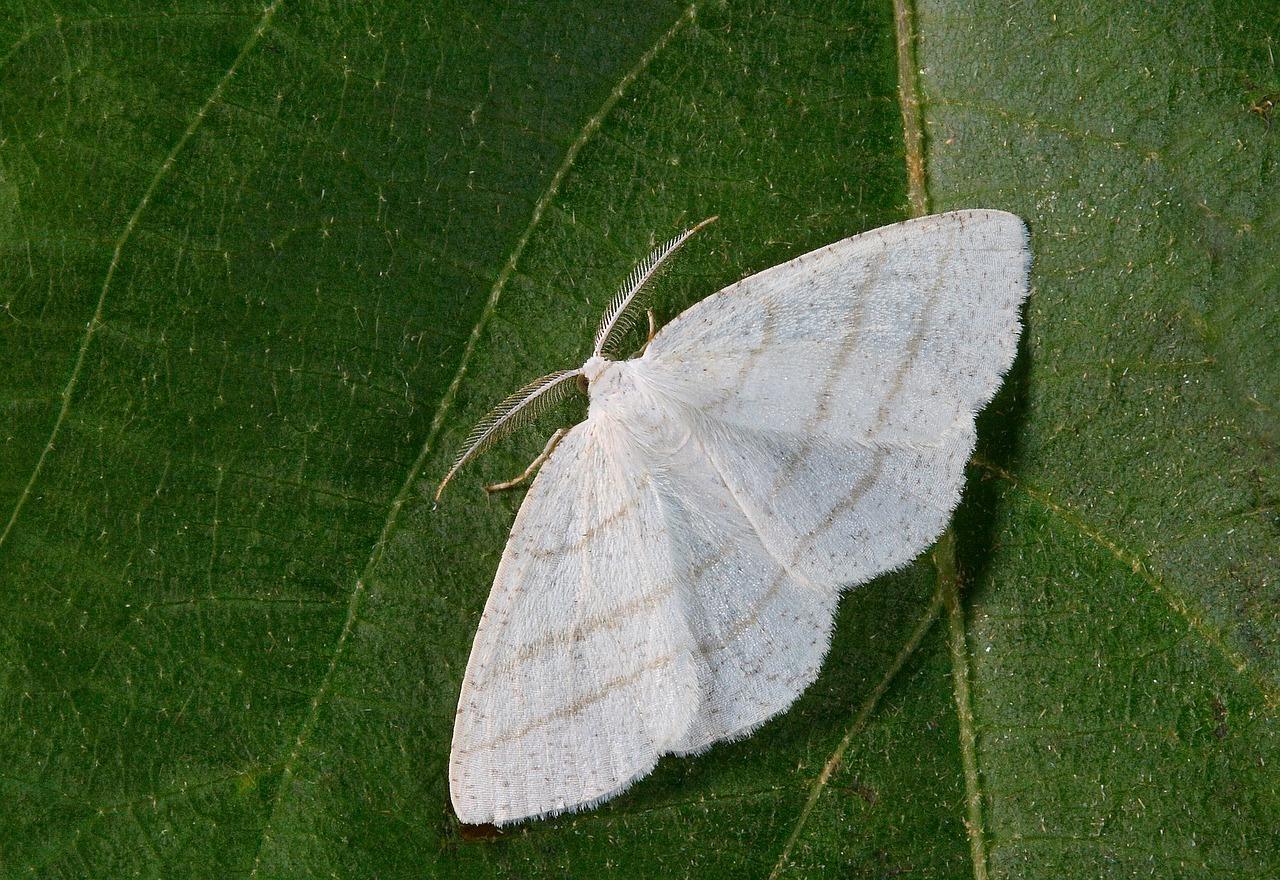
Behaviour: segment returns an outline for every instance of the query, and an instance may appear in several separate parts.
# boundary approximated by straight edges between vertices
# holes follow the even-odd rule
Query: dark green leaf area
[[[1280,88],[1275,3],[905,4],[917,43],[899,41],[890,3],[314,4],[6,4],[0,32],[0,678],[0,875],[19,877],[1264,877],[1276,875],[1280,623],[1277,437],[1280,136],[1265,101]],[[1035,264],[1018,362],[979,424],[979,447],[955,524],[959,585],[928,556],[845,596],[823,674],[790,710],[747,739],[673,760],[600,809],[494,832],[463,830],[450,813],[445,775],[455,704],[472,638],[521,494],[485,496],[481,485],[519,473],[555,428],[583,417],[582,399],[559,405],[464,469],[435,509],[430,496],[472,423],[527,380],[582,363],[607,300],[652,245],[714,213],[721,218],[684,246],[654,289],[659,322],[735,279],[909,212],[898,57],[906,46],[907,90],[920,93],[929,208],[1002,207],[1028,219]]]

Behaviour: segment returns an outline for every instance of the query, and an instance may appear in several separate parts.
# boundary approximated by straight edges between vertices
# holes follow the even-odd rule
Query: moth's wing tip
[[[989,219],[1006,229],[1009,236],[1017,240],[1023,250],[1029,251],[1030,243],[1030,227],[1026,219],[1019,215],[1008,211],[992,209],[988,215]]]
[[[933,218],[943,218],[955,221],[963,221],[971,219],[992,222],[1010,223],[1025,230],[1028,226],[1027,221],[1020,215],[1003,209],[995,208],[961,208],[915,219],[926,220]]]
[[[1022,252],[1029,265],[1030,257],[1030,228],[1026,219],[1015,213],[999,209],[964,209],[948,213],[962,221],[968,218],[973,218],[999,230],[997,234],[1001,236],[1011,248]]]

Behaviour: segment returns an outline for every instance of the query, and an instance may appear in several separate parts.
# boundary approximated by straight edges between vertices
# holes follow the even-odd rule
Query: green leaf
[[[1280,132],[1267,101],[1279,91],[1280,10],[1268,0],[1211,3],[969,4],[670,3],[311,5],[6,5],[0,31],[0,401],[0,795],[0,872],[7,876],[656,876],[1173,877],[1277,875],[1280,619],[1277,439]],[[582,362],[607,297],[652,244],[715,212],[722,216],[676,257],[656,300],[663,320],[728,282],[832,240],[903,217],[925,202],[930,210],[993,206],[1028,218],[1035,261],[1022,353],[1001,394],[980,421],[980,444],[954,532],[913,566],[848,594],[823,674],[790,711],[745,740],[674,760],[603,808],[492,834],[463,830],[450,815],[444,771],[461,670],[519,495],[485,498],[481,483],[514,475],[580,407],[565,407],[469,466],[434,510],[429,496],[473,421],[525,380]]]

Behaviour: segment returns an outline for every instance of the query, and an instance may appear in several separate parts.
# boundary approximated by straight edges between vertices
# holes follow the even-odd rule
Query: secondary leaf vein
[[[292,782],[297,763],[314,727],[319,708],[327,697],[335,671],[356,623],[360,604],[370,577],[379,563],[397,522],[399,514],[432,450],[447,413],[452,405],[484,328],[494,311],[504,288],[548,206],[556,195],[580,152],[627,89],[671,40],[695,17],[696,7],[691,5],[619,81],[596,113],[589,118],[567,152],[544,192],[535,204],[529,222],[495,281],[461,356],[457,371],[441,399],[429,427],[426,439],[392,502],[382,529],[368,559],[349,596],[347,613],[327,666],[282,769],[280,780],[263,828],[250,877],[258,876],[264,850],[280,807]]]
[[[815,779],[805,804],[769,876],[769,880],[776,880],[789,863],[791,855],[812,811],[838,769],[853,739],[862,731],[881,698],[937,619],[943,603],[943,592],[941,586],[935,593],[922,617],[880,681],[870,693],[857,712],[850,726],[825,763],[823,769]]]
[[[177,157],[200,126],[208,112],[218,100],[241,63],[255,47],[269,26],[282,0],[275,0],[264,11],[258,23],[225,73],[192,118],[155,172],[117,239],[93,314],[87,325],[69,378],[60,395],[61,405],[48,439],[40,454],[29,478],[15,504],[0,537],[0,549],[4,546],[44,467],[49,454],[53,449],[70,410],[71,402],[79,381],[90,345],[101,326],[107,298],[125,246],[131,238],[154,193],[173,166]]]
[[[1056,502],[1046,493],[1027,484],[1003,468],[975,455],[972,460],[975,465],[1021,490],[1107,551],[1149,586],[1202,637],[1219,652],[1238,673],[1250,679],[1261,693],[1268,708],[1273,710],[1280,705],[1280,695],[1273,686],[1254,670],[1240,653],[1227,644],[1221,632],[1212,626],[1182,597],[1175,593],[1138,557],[1089,524],[1073,510]]]

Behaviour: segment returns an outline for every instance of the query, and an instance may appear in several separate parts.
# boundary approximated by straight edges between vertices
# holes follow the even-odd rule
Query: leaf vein
[[[890,685],[915,651],[938,617],[943,604],[943,592],[940,584],[924,614],[878,684],[871,691],[855,715],[848,729],[829,757],[814,782],[796,823],[769,875],[769,880],[776,880],[787,866],[793,851],[813,809],[838,769],[852,741],[864,728],[871,714]]]
[[[976,727],[969,690],[970,656],[966,634],[966,624],[960,594],[962,584],[956,565],[954,532],[948,528],[932,554],[947,612],[954,698],[957,715],[960,751],[965,787],[966,812],[965,829],[969,841],[974,880],[987,880],[987,850],[982,812],[981,778],[978,770],[976,750]]]
[[[695,17],[696,7],[691,5],[619,81],[596,112],[587,121],[570,147],[543,194],[535,204],[529,222],[495,281],[460,358],[459,365],[432,418],[425,441],[390,506],[386,519],[369,557],[349,596],[347,613],[327,666],[282,769],[280,780],[258,843],[250,878],[258,876],[264,850],[280,807],[292,782],[296,766],[316,721],[320,707],[328,696],[334,673],[357,621],[360,604],[369,579],[379,563],[397,522],[399,514],[432,450],[447,413],[452,405],[484,328],[493,314],[502,292],[548,206],[557,194],[580,152],[627,89],[671,40]]]
[[[1273,710],[1280,705],[1280,694],[1247,661],[1241,654],[1226,643],[1222,632],[1212,626],[1182,597],[1174,593],[1151,569],[1143,560],[1111,539],[1103,532],[1089,524],[1075,511],[1055,501],[1046,493],[1029,485],[1001,467],[976,455],[970,461],[979,468],[1019,489],[1107,551],[1153,590],[1234,668],[1236,672],[1251,680],[1262,695],[1268,708]]]
[[[152,197],[187,143],[199,128],[208,112],[218,100],[240,64],[255,47],[270,24],[282,0],[276,0],[263,11],[258,23],[227,70],[214,87],[205,101],[196,112],[155,172],[117,239],[93,314],[86,327],[69,378],[60,395],[61,405],[50,434],[0,536],[0,549],[4,546],[42,472],[47,459],[69,414],[72,399],[79,381],[90,345],[101,326],[107,298],[125,246],[130,240]]]

